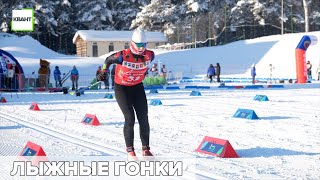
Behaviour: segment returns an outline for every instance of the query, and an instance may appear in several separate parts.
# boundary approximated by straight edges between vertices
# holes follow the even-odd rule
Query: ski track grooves
[[[68,134],[64,132],[46,127],[37,123],[31,122],[29,122],[21,118],[15,117],[9,114],[1,112],[0,117],[1,117],[8,120],[22,125],[43,133],[54,137],[71,143],[97,151],[101,152],[104,155],[111,156],[109,155],[118,156],[125,155],[125,152],[103,145],[100,145],[89,141],[82,138],[77,137],[71,134]]]
[[[109,156],[126,156],[125,152],[109,146],[96,144],[97,143],[90,142],[86,139],[77,137],[71,134],[68,134],[64,132],[46,127],[43,125],[33,122],[29,122],[21,118],[17,117],[11,115],[6,113],[0,112],[0,117],[12,122],[14,122],[23,126],[27,127],[45,134],[59,139],[65,141],[75,144],[79,146],[94,150],[102,153],[102,155]],[[212,174],[196,170],[195,172],[189,171],[185,171],[183,172],[192,178],[193,174],[196,176],[196,179],[224,179],[224,177],[219,176]],[[175,179],[181,179],[183,178],[173,177]],[[182,179],[190,179],[188,178],[182,177],[184,178]]]

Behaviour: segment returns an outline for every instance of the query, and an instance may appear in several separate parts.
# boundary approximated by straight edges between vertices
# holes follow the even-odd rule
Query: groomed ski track
[[[99,144],[95,143],[83,138],[67,133],[51,128],[47,127],[44,125],[33,122],[29,122],[25,119],[8,114],[9,113],[0,112],[0,118],[9,121],[16,123],[24,127],[32,129],[39,132],[53,137],[62,141],[64,141],[95,151],[101,153],[101,156],[115,156],[126,157],[126,153],[123,151],[114,147],[106,145],[107,144]],[[170,177],[170,179],[204,179],[202,180],[211,179],[226,179],[223,177],[214,175],[209,173],[196,170],[197,171],[187,171],[189,170],[182,172],[191,178],[186,178],[185,176],[181,178],[177,177]],[[152,179],[150,176],[149,178],[145,178],[148,179]],[[3,150],[6,147],[2,147]],[[21,149],[23,148],[22,146]]]

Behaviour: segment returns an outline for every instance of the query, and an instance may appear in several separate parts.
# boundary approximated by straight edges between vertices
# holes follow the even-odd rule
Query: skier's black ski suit
[[[139,124],[140,135],[142,146],[149,146],[150,129],[148,119],[148,109],[146,96],[143,85],[142,83],[132,86],[125,86],[115,83],[114,92],[115,90],[115,96],[119,106],[124,115],[125,119],[124,129],[123,129],[125,141],[127,147],[132,147],[134,138],[134,131],[135,117],[134,110],[135,110]]]
[[[125,120],[124,128],[123,129],[125,141],[127,147],[134,147],[134,134],[135,112],[139,123],[140,135],[142,146],[149,146],[150,130],[148,119],[148,108],[146,96],[143,84],[139,80],[137,83],[139,84],[129,85],[121,84],[121,76],[119,76],[124,61],[129,62],[129,61],[134,64],[135,62],[140,63],[140,65],[146,61],[150,62],[154,59],[154,54],[151,50],[148,57],[141,55],[132,54],[130,50],[127,49],[120,52],[114,54],[106,58],[104,68],[109,69],[110,64],[117,64],[115,72],[115,83],[114,87],[115,97],[120,108],[124,116]],[[134,69],[128,72],[125,74],[133,73]],[[145,77],[143,75],[142,79]]]

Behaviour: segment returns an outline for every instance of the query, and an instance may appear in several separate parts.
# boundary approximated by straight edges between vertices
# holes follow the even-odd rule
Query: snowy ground
[[[311,179],[320,179],[320,109],[319,82],[314,81],[310,84],[284,84],[285,88],[273,89],[269,88],[255,89],[233,89],[217,88],[217,84],[198,82],[192,84],[180,83],[181,90],[158,90],[160,94],[150,94],[146,89],[148,102],[154,99],[161,99],[163,106],[149,106],[149,118],[151,129],[151,151],[158,157],[182,159],[185,164],[192,164],[185,171],[184,176],[176,179]],[[107,160],[125,158],[123,131],[124,119],[115,99],[105,99],[106,90],[86,91],[84,95],[77,97],[69,94],[42,92],[22,92],[16,93],[0,92],[0,96],[9,102],[0,104],[0,179],[49,179],[40,177],[11,177],[12,163],[7,163],[6,159],[15,160],[27,142],[31,141],[41,146],[50,159],[67,160]],[[304,33],[264,37],[251,40],[239,41],[222,46],[176,51],[156,51],[155,62],[167,64],[168,70],[175,72],[183,72],[184,76],[192,77],[205,74],[209,64],[219,62],[222,66],[222,77],[235,78],[241,77],[250,78],[249,70],[252,63],[257,63],[257,78],[295,78],[295,59],[294,50]],[[97,66],[103,63],[104,59],[60,55],[46,48],[30,37],[0,38],[0,48],[9,52],[21,63],[27,75],[39,69],[39,58],[48,59],[53,67],[59,65],[62,72],[67,72],[75,63],[80,71],[80,78],[86,86],[94,78]],[[209,156],[194,152],[205,136],[228,140],[241,158],[228,159]],[[319,64],[319,42],[307,50],[306,60],[310,60],[313,65],[313,79],[316,79],[316,70]],[[254,110],[260,118],[259,120],[232,118],[238,108]],[[102,125],[96,127],[80,123],[86,114],[95,114]],[[187,85],[211,85],[210,89],[200,89],[202,96],[189,96],[192,89],[183,89]],[[135,124],[135,146],[140,159],[141,154],[138,123]],[[252,101],[256,94],[268,95],[270,102]],[[41,111],[29,111],[32,102],[38,103]],[[226,85],[245,85],[241,82],[236,83],[226,83]],[[320,37],[318,32],[307,33]],[[271,77],[270,64],[274,67]],[[174,179],[174,177],[165,177],[162,179]],[[127,177],[120,177],[117,179],[127,179]]]
[[[295,33],[289,34],[268,36],[247,40],[236,41],[225,45],[201,48],[179,50],[173,51],[154,49],[156,55],[153,63],[165,64],[168,71],[175,73],[181,73],[186,77],[193,77],[200,74],[205,75],[210,64],[215,65],[218,61],[221,66],[221,77],[235,77],[250,78],[250,69],[252,64],[256,63],[257,78],[270,78],[271,74],[273,78],[288,79],[296,79],[296,70],[295,49],[303,36],[308,35],[316,36],[319,40],[315,45],[311,45],[306,52],[306,61],[310,61],[312,65],[312,75],[313,79],[317,79],[317,75],[316,71],[320,64],[319,58],[320,44],[320,31],[305,33]],[[102,65],[105,59],[110,53],[100,57],[82,57],[59,54],[47,48],[34,39],[29,36],[17,37],[0,37],[0,49],[4,50],[12,54],[19,62],[23,68],[26,76],[31,77],[31,72],[37,72],[39,68],[39,58],[49,60],[52,72],[55,66],[59,66],[61,73],[67,73],[76,64],[80,74],[80,82],[85,81],[85,85],[92,81],[98,66]],[[272,69],[270,72],[270,64],[272,64]]]
[[[216,84],[207,90],[199,90],[203,96],[189,96],[191,89],[171,90],[158,90],[159,94],[149,94],[146,89],[148,102],[153,99],[160,99],[164,105],[158,106],[149,106],[149,118],[151,129],[151,148],[156,156],[191,157],[196,159],[194,163],[199,174],[207,174],[203,177],[234,179],[318,179],[320,175],[320,138],[319,84],[311,85],[288,85],[281,89],[265,88],[253,90],[229,89],[217,88]],[[8,102],[1,104],[0,109],[0,156],[17,156],[28,140],[41,145],[48,156],[89,156],[124,155],[123,122],[123,116],[115,100],[103,98],[108,91],[101,90],[97,91],[85,91],[85,94],[79,97],[60,93],[2,93]],[[211,157],[194,152],[204,136],[208,136],[228,140],[241,158],[231,158],[231,159]],[[238,108],[253,109],[261,119],[252,120],[232,118]],[[80,123],[86,113],[96,115],[102,125],[94,127]],[[138,155],[141,155],[138,123],[135,127],[135,145]],[[254,96],[258,94],[267,95],[270,101],[266,102],[253,101]],[[39,104],[40,111],[32,111],[28,109],[33,101]],[[198,179],[207,179],[200,176],[194,176]]]

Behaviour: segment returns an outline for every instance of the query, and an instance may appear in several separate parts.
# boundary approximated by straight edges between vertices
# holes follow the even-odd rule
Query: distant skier
[[[137,160],[137,158],[134,149],[134,135],[135,113],[138,119],[140,131],[140,137],[142,144],[142,156],[154,156],[150,151],[149,143],[150,133],[150,128],[148,120],[148,106],[145,91],[142,82],[148,69],[148,65],[154,60],[154,52],[146,49],[147,41],[144,30],[138,29],[134,31],[130,47],[119,52],[113,54],[106,58],[104,66],[104,69],[108,70],[111,64],[116,64],[114,89],[117,102],[124,116],[125,120],[124,129],[123,129],[126,146],[126,150],[128,153],[128,160]]]
[[[252,64],[251,69],[252,83],[253,84],[255,84],[256,71],[255,64]]]
[[[210,80],[210,84],[211,82],[212,84],[213,78],[215,75],[215,69],[213,65],[211,63],[207,71],[207,76]]]
[[[71,71],[71,76],[72,86],[72,90],[76,90],[78,89],[78,85],[79,73],[75,65],[74,65],[72,70]]]
[[[59,66],[55,66],[54,75],[55,83],[56,87],[62,87],[61,78],[61,73],[59,69]]]

